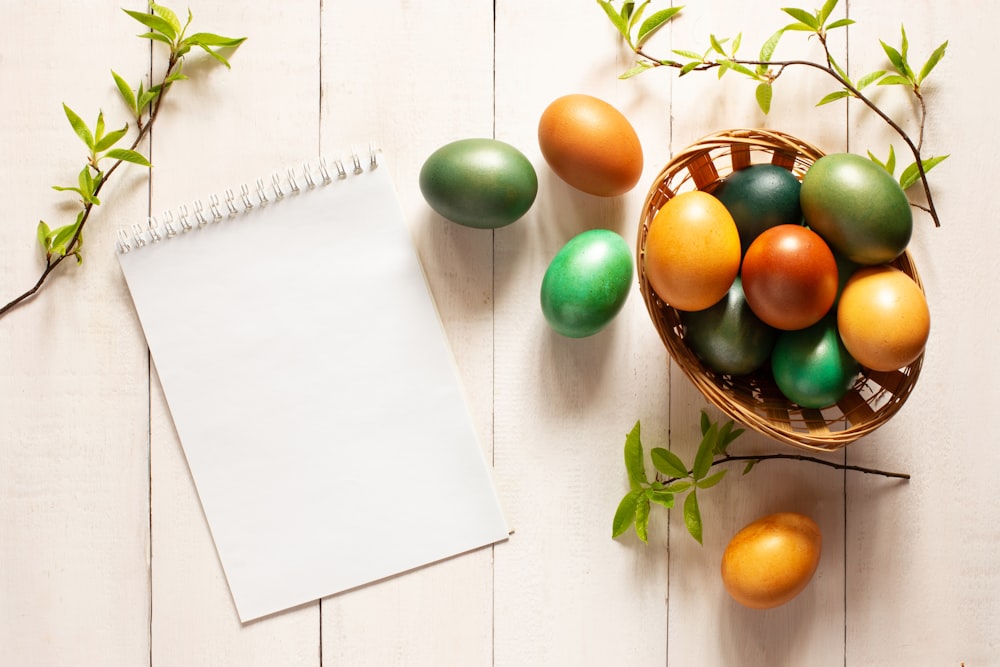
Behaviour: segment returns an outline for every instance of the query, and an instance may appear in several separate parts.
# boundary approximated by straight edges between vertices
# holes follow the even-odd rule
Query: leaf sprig
[[[949,155],[923,156],[923,137],[927,110],[922,85],[944,56],[948,45],[947,40],[934,49],[920,67],[912,66],[905,27],[901,25],[901,40],[898,47],[879,40],[888,61],[886,69],[877,69],[853,80],[834,57],[828,46],[828,33],[855,24],[853,19],[832,17],[839,0],[826,0],[820,8],[812,11],[790,7],[780,10],[794,21],[779,28],[762,45],[756,58],[747,59],[737,56],[743,40],[741,33],[732,38],[709,35],[709,46],[703,50],[673,49],[673,58],[659,58],[649,54],[644,47],[651,36],[679,14],[683,6],[656,12],[644,21],[640,20],[650,2],[623,2],[619,9],[609,0],[597,0],[636,57],[634,65],[619,77],[629,78],[657,67],[677,68],[680,77],[695,71],[716,70],[720,79],[730,71],[756,82],[755,97],[759,107],[766,114],[770,112],[775,82],[788,67],[808,67],[822,72],[834,80],[839,86],[819,100],[817,107],[846,98],[857,99],[883,120],[904,142],[912,154],[913,162],[904,168],[897,179],[905,191],[920,181],[923,186],[926,205],[910,201],[913,206],[928,213],[936,226],[941,226],[926,173],[946,159]],[[885,112],[863,91],[873,85],[902,87],[918,103],[917,137],[912,139],[899,123]],[[789,32],[800,32],[816,38],[823,48],[824,57],[821,62],[800,59],[776,60],[774,54],[783,36]],[[879,161],[869,150],[869,156],[895,177],[895,156]]]
[[[636,423],[626,437],[624,449],[624,461],[630,489],[619,502],[612,523],[612,538],[618,538],[632,526],[640,540],[648,543],[648,525],[653,503],[669,509],[674,507],[678,498],[683,496],[683,515],[685,526],[692,537],[701,544],[703,540],[703,525],[697,491],[712,488],[721,482],[728,472],[725,468],[712,472],[716,466],[736,462],[744,462],[743,475],[749,474],[760,461],[785,459],[810,462],[833,468],[907,480],[911,477],[907,474],[838,463],[806,455],[779,453],[755,455],[734,455],[729,453],[729,446],[746,431],[730,420],[721,425],[702,410],[700,425],[702,437],[690,468],[675,452],[660,446],[650,449],[650,461],[656,471],[651,479],[646,473],[646,458],[640,436],[640,421]]]
[[[0,308],[0,317],[34,297],[55,269],[68,257],[74,257],[78,264],[82,262],[83,230],[94,208],[101,205],[100,193],[114,172],[125,162],[148,168],[152,165],[138,149],[148,134],[158,116],[164,96],[174,83],[189,78],[181,72],[185,56],[194,48],[199,48],[226,66],[230,66],[225,54],[237,48],[246,39],[228,37],[206,32],[187,34],[194,17],[189,9],[184,24],[170,8],[150,1],[149,12],[122,10],[147,30],[138,37],[166,44],[169,50],[167,65],[161,81],[147,88],[142,81],[134,88],[116,71],[111,72],[116,87],[131,117],[122,127],[108,131],[103,110],[99,111],[94,126],[90,127],[77,112],[64,103],[64,112],[73,131],[87,149],[87,159],[73,184],[52,186],[55,191],[72,193],[77,197],[81,207],[72,223],[54,227],[40,220],[36,229],[37,240],[44,254],[44,267],[35,284]],[[133,124],[136,131],[127,147],[119,145],[129,134]]]

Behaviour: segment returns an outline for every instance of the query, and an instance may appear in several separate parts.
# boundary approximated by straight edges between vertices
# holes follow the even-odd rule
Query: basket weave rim
[[[814,145],[778,130],[741,128],[711,132],[675,154],[660,171],[646,195],[637,237],[636,253],[640,287],[649,315],[671,358],[705,398],[732,419],[774,439],[797,448],[818,452],[835,451],[876,430],[900,409],[916,383],[923,361],[923,353],[910,364],[893,374],[880,374],[865,368],[844,402],[851,410],[829,419],[823,411],[802,408],[784,398],[785,406],[777,405],[773,396],[760,397],[758,388],[734,387],[732,380],[706,369],[675,330],[680,325],[677,311],[660,300],[649,284],[644,272],[645,238],[650,223],[664,202],[689,185],[710,191],[737,166],[749,166],[751,154],[770,153],[773,162],[787,168],[800,178],[812,163],[826,154]],[[909,275],[923,292],[924,288],[909,252],[905,250],[892,264]],[[746,397],[734,398],[740,391],[754,395]],[[877,399],[885,401],[880,405],[868,405]],[[864,398],[872,385],[872,397]],[[760,414],[760,409],[769,412],[766,417]]]

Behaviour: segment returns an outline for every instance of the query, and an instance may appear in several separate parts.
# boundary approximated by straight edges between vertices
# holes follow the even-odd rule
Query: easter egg
[[[804,329],[783,332],[778,335],[772,352],[771,365],[774,381],[783,395],[794,403],[806,408],[824,408],[834,404],[843,397],[854,384],[860,371],[860,365],[850,354],[839,337],[835,316],[831,314],[817,323]]]
[[[891,266],[883,265],[859,269],[851,276],[844,288],[837,311],[838,327],[846,349],[863,365],[874,370],[887,371],[898,369],[916,360],[924,350],[930,331],[930,312],[924,293],[916,283],[902,271]]]
[[[748,248],[743,260],[741,275],[747,302],[756,315],[769,325],[782,330],[802,329],[815,323],[829,311],[836,298],[838,289],[838,273],[836,260],[830,248],[817,234],[802,226],[786,224],[770,228],[761,233]]]
[[[731,214],[737,226],[743,251],[765,230],[783,224],[802,224],[802,214],[800,199],[801,184],[797,177],[787,169],[771,164],[756,164],[730,173],[713,193],[726,207]]]
[[[724,551],[721,564],[721,574],[724,586],[732,598],[744,606],[754,609],[771,609],[790,602],[808,586],[819,564],[822,547],[822,534],[817,524],[808,516],[795,512],[779,512],[757,519],[737,532]]]
[[[741,254],[738,231],[731,215],[719,200],[706,192],[696,190],[683,192],[668,200],[650,221],[643,248],[644,273],[654,292],[667,304],[681,311],[694,311],[708,308],[724,297],[732,285],[739,271]]]
[[[537,175],[531,163],[518,149],[507,143],[488,138],[470,138],[452,142],[437,149],[426,159],[419,173],[419,185],[422,195],[431,208],[447,220],[467,227],[489,229],[504,227],[521,218],[531,207],[537,194],[538,186]]]
[[[707,368],[722,374],[739,375],[749,374],[759,368],[768,360],[778,331],[760,320],[747,305],[743,291],[741,278],[737,277],[729,291],[720,301],[705,309],[697,311],[682,311],[679,316],[684,328],[684,341]]]
[[[641,176],[643,168],[643,153],[639,139],[633,127],[623,114],[610,104],[593,96],[581,94],[570,94],[558,98],[549,104],[541,114],[537,132],[539,147],[544,159],[558,177],[574,188],[593,195],[606,197],[624,194],[633,188]]]
[[[803,214],[808,226],[816,232],[836,251],[857,264],[872,265],[890,262],[901,254],[908,245],[912,231],[912,212],[908,199],[899,184],[883,167],[864,157],[849,153],[833,153],[819,158],[803,176],[800,197]]]
[[[541,309],[546,320],[556,332],[570,338],[581,338],[593,335],[605,327],[623,307],[630,290],[634,271],[631,249],[621,235],[609,230],[595,229],[580,233],[568,241],[555,255],[548,266],[541,284]]]

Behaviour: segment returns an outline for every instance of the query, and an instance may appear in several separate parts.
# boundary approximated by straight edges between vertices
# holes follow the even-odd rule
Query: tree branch
[[[850,95],[860,101],[878,116],[898,134],[908,147],[914,158],[927,201],[927,207],[917,206],[929,213],[936,227],[940,227],[940,220],[933,199],[921,156],[921,150],[923,130],[923,116],[920,123],[920,137],[917,143],[912,140],[905,130],[857,88],[838,73],[834,67],[807,60],[788,60],[780,61],[746,60],[733,58],[726,61],[745,66],[760,66],[777,68],[777,72],[769,77],[772,82],[778,78],[787,67],[800,66],[815,69],[828,75],[845,88]],[[653,67],[665,66],[679,69],[685,66],[680,63],[656,59],[640,48],[635,50],[636,55],[648,62]],[[717,61],[707,61],[689,71],[703,71],[717,68],[722,65]],[[923,111],[923,99],[918,93],[917,97]]]

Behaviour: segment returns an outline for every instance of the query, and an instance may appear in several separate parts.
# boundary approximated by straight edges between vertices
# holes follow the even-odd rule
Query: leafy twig
[[[124,11],[148,30],[138,37],[167,44],[169,51],[167,66],[159,83],[146,89],[142,83],[134,90],[119,74],[111,72],[120,94],[133,118],[137,132],[128,148],[116,147],[130,130],[128,122],[120,129],[107,131],[103,112],[99,112],[94,128],[90,128],[68,105],[64,104],[64,112],[74,132],[88,149],[87,162],[79,173],[75,184],[67,186],[53,186],[54,190],[76,193],[80,198],[81,208],[74,222],[54,229],[41,220],[37,228],[37,239],[45,254],[43,268],[36,282],[28,289],[0,308],[0,317],[33,298],[60,264],[69,257],[75,257],[78,263],[82,262],[83,231],[95,207],[101,204],[99,195],[115,171],[125,162],[147,167],[152,166],[138,149],[151,130],[159,114],[165,94],[174,83],[187,78],[182,72],[184,57],[195,47],[200,48],[224,65],[230,66],[222,52],[237,48],[246,38],[232,38],[205,32],[186,34],[193,18],[189,9],[186,22],[182,24],[176,14],[169,8],[150,2],[150,12]],[[112,161],[105,171],[101,163],[106,160]]]
[[[627,78],[657,67],[677,68],[681,76],[696,71],[718,70],[719,79],[730,70],[757,82],[756,99],[764,114],[770,111],[773,84],[787,68],[800,66],[814,69],[832,78],[840,88],[820,99],[817,106],[845,98],[856,98],[884,121],[905,143],[915,160],[899,176],[900,185],[906,190],[920,180],[927,204],[911,203],[930,215],[935,226],[941,226],[926,173],[949,156],[922,156],[926,106],[921,86],[944,55],[948,42],[944,42],[934,50],[918,71],[909,64],[909,46],[905,28],[901,27],[901,41],[898,49],[880,40],[893,71],[878,70],[853,80],[836,61],[828,47],[827,38],[829,32],[855,23],[851,18],[829,19],[839,0],[826,0],[821,8],[812,12],[796,8],[782,8],[795,22],[778,29],[762,46],[758,59],[737,58],[742,35],[730,39],[710,35],[710,45],[705,51],[674,50],[673,54],[682,60],[656,58],[644,49],[645,43],[658,29],[677,16],[681,8],[677,7],[658,11],[641,21],[648,3],[624,2],[618,10],[608,0],[597,0],[637,58],[635,65],[620,76]],[[912,139],[899,123],[882,110],[863,90],[871,85],[899,85],[907,89],[918,103],[917,139]],[[824,51],[824,62],[797,59],[774,60],[773,55],[782,35],[796,30],[817,37]],[[869,152],[870,157],[894,175],[895,158],[890,145],[890,159],[882,162]]]
[[[656,472],[652,480],[647,477],[644,452],[640,437],[640,425],[638,421],[625,439],[624,458],[630,489],[620,501],[613,520],[612,537],[618,537],[632,525],[641,541],[648,542],[648,522],[652,503],[669,508],[674,507],[676,497],[684,494],[683,513],[686,528],[698,543],[702,542],[702,521],[697,492],[718,485],[729,470],[722,469],[710,474],[714,467],[735,462],[747,462],[742,474],[747,475],[759,462],[769,460],[794,460],[814,463],[835,469],[909,480],[909,474],[838,463],[807,455],[780,453],[753,455],[731,455],[727,448],[746,430],[735,426],[731,420],[721,425],[711,421],[706,412],[701,412],[702,437],[692,465],[688,467],[677,454],[664,448],[652,448],[650,458]]]

